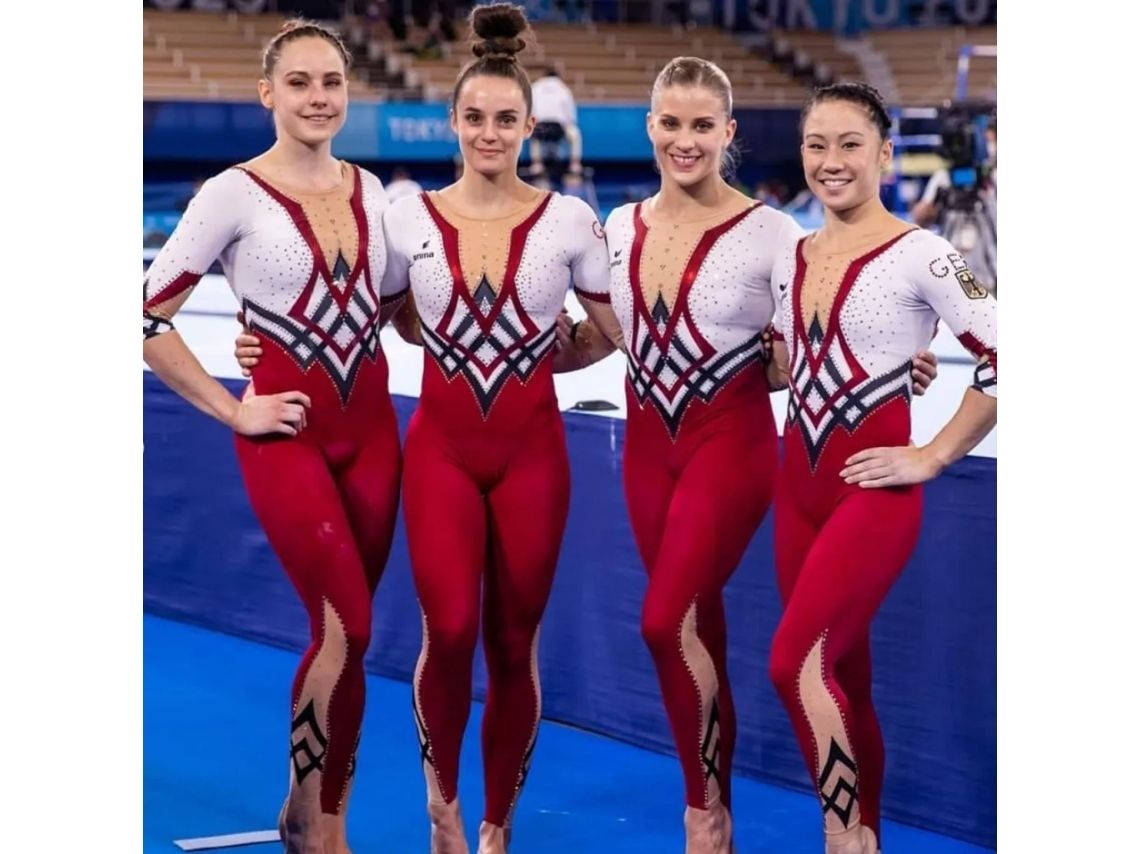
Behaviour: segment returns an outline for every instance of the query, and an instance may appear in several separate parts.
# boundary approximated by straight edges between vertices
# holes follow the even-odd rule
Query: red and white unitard
[[[568,512],[569,464],[552,371],[555,322],[572,282],[588,284],[608,278],[604,236],[592,210],[578,199],[544,192],[501,218],[471,220],[450,207],[438,193],[428,193],[396,201],[383,219],[390,249],[388,280],[411,285],[425,352],[421,399],[408,428],[405,445],[404,507],[412,569],[425,624],[423,646],[414,677],[414,705],[430,801],[450,803],[456,796],[460,747],[471,701],[472,661],[481,615],[489,681],[483,731],[487,823],[507,828],[528,770],[538,730],[542,702],[536,660],[539,624],[548,598]]]
[[[582,299],[610,301],[621,326],[628,354],[626,390],[628,409],[624,459],[625,494],[635,538],[650,579],[642,611],[642,632],[654,659],[685,779],[687,804],[705,810],[719,801],[730,806],[730,779],[736,724],[726,665],[726,642],[722,592],[769,507],[777,466],[777,438],[764,367],[762,336],[775,310],[769,280],[780,246],[802,233],[793,218],[755,203],[732,215],[693,222],[647,226],[639,204],[617,208],[606,222],[611,278],[608,292],[579,285],[577,292]]]
[[[872,618],[910,557],[919,537],[922,487],[869,488],[846,484],[839,474],[850,456],[867,448],[908,445],[911,438],[912,356],[929,345],[940,317],[980,363],[972,386],[977,392],[996,397],[996,302],[974,279],[964,259],[942,237],[915,228],[891,239],[844,254],[811,254],[804,238],[785,248],[771,280],[779,303],[775,321],[790,350],[790,384],[784,460],[774,505],[777,577],[786,609],[771,645],[770,674],[789,714],[822,803],[826,831],[840,832],[861,822],[879,834],[884,749],[871,697],[870,627]]]
[[[234,167],[206,181],[149,269],[144,282],[144,337],[169,333],[173,314],[217,258],[240,305],[248,327],[261,340],[264,355],[251,374],[259,395],[299,390],[311,398],[306,427],[298,436],[235,437],[238,459],[254,513],[308,612],[312,640],[293,681],[292,781],[318,793],[322,812],[338,813],[343,806],[362,719],[365,686],[363,660],[371,635],[372,598],[388,555],[397,513],[400,472],[399,435],[388,388],[388,369],[379,341],[381,306],[401,295],[380,290],[387,259],[381,217],[388,203],[379,179],[367,171],[342,163],[343,185],[327,194],[301,194],[279,188],[250,168]]]

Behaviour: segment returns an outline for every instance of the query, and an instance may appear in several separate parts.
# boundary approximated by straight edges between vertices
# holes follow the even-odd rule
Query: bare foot
[[[352,854],[347,842],[344,815],[334,815],[322,814],[321,819],[324,854]]]
[[[322,817],[319,808],[313,809],[311,805],[304,805],[297,799],[291,797],[285,803],[279,816],[279,830],[284,847],[285,854],[326,854],[323,842],[324,829],[321,822]]]
[[[481,822],[479,830],[479,845],[477,854],[506,854],[508,835],[504,828],[485,822]]]
[[[879,854],[878,844],[874,833],[871,829],[861,825],[856,826],[838,834],[828,835],[826,842],[826,854]]]
[[[469,854],[458,800],[447,803],[428,800],[428,810],[431,821],[431,854]]]
[[[686,836],[685,854],[730,854],[732,843],[732,830],[731,817],[722,804],[716,802],[707,809],[687,807],[685,812],[684,821]]]

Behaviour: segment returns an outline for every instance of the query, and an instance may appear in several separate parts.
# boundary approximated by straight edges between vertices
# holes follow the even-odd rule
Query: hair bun
[[[476,57],[482,58],[486,56],[512,58],[526,47],[526,43],[518,36],[528,29],[528,21],[522,8],[507,2],[474,7],[470,17],[473,36],[472,51]]]
[[[488,57],[500,57],[514,60],[517,54],[525,48],[526,44],[524,40],[517,38],[494,38],[485,40],[472,45],[472,51],[477,58]]]

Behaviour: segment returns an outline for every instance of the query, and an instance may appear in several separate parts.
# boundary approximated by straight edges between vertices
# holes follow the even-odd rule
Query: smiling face
[[[732,143],[737,123],[728,116],[723,96],[705,86],[675,84],[655,90],[646,128],[654,148],[654,156],[664,180],[669,180],[688,188],[719,173],[726,148]]]
[[[259,92],[263,106],[272,110],[278,137],[290,137],[308,146],[314,146],[329,142],[344,124],[348,104],[345,62],[337,48],[324,38],[315,36],[298,38],[283,44],[269,80],[259,80]]]
[[[804,120],[801,150],[805,177],[810,190],[829,209],[837,213],[850,210],[878,197],[882,171],[890,165],[893,152],[892,142],[884,139],[863,105],[844,100],[826,100],[813,105]]]
[[[505,172],[516,173],[518,161],[523,141],[530,136],[535,124],[534,116],[529,115],[524,95],[517,81],[506,77],[478,74],[470,77],[462,84],[451,115],[451,125],[458,137],[465,168],[491,178]]]

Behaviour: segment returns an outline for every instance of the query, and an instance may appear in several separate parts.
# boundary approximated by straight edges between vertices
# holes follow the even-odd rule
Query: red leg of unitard
[[[431,796],[450,803],[457,794],[459,752],[471,702],[471,663],[479,626],[480,594],[483,584],[483,629],[489,681],[483,729],[487,822],[505,827],[527,771],[541,707],[534,655],[538,626],[547,601],[568,512],[569,470],[561,424],[557,417],[511,446],[505,462],[497,471],[468,473],[467,461],[448,450],[448,440],[426,420],[417,418],[409,429],[405,452],[407,470],[416,474],[405,478],[404,499],[414,577],[426,625],[425,645],[417,668],[415,696]]]
[[[642,452],[643,445],[627,441],[625,483],[633,530],[650,577],[642,614],[642,633],[653,656],[682,767],[688,805],[705,809],[719,797],[728,806],[732,755],[735,739],[735,718],[726,665],[724,616],[721,593],[768,508],[776,461],[774,445],[750,429],[709,435],[690,453],[674,476],[662,456]]]
[[[538,628],[549,597],[569,507],[569,465],[560,420],[556,430],[546,430],[524,454],[516,454],[502,479],[488,494],[491,530],[491,556],[485,581],[483,634],[488,676],[488,688],[482,735],[486,803],[484,821],[507,828],[529,769],[541,715],[541,694],[537,662]]]
[[[913,488],[899,489],[858,489],[845,491],[818,529],[787,490],[781,489],[775,509],[777,574],[786,609],[771,644],[770,675],[788,713],[822,803],[826,831],[835,833],[862,822],[879,834],[879,808],[883,770],[882,740],[871,701],[869,635],[871,621],[917,544],[921,510],[921,491]]]
[[[367,581],[371,592],[375,593],[389,555],[397,520],[401,476],[399,436],[394,429],[377,437],[362,448],[347,468],[337,474],[337,484],[362,557]]]
[[[321,811],[334,815],[341,811],[363,714],[364,692],[363,659],[371,637],[372,594],[388,551],[398,501],[399,449],[394,435],[377,430],[376,438],[334,471],[319,448],[300,439],[252,440],[237,436],[236,448],[251,504],[276,555],[294,585],[309,616],[312,641],[296,673],[293,689],[292,759],[294,783],[302,789],[316,785]]]
[[[870,636],[868,631],[854,643],[850,652],[835,664],[835,676],[841,690],[846,697],[851,711],[848,723],[859,770],[859,802],[862,823],[874,830],[877,838],[881,839],[880,808],[884,769],[884,749],[878,720],[872,700],[872,685]],[[807,554],[818,532],[816,528],[792,501],[785,488],[779,488],[774,510],[777,578],[781,598],[786,607]]]
[[[864,633],[848,654],[836,663],[835,674],[838,684],[847,698],[851,714],[849,724],[859,771],[859,800],[862,823],[874,831],[877,839],[881,840],[880,808],[884,775],[885,755],[881,731],[872,698],[872,680],[870,638],[869,633]]]
[[[381,432],[360,450],[348,466],[337,474],[337,483],[362,560],[370,597],[374,597],[390,553],[397,520],[401,478],[399,437],[393,420],[390,430]],[[355,772],[355,750],[349,768],[350,777]]]
[[[430,801],[451,803],[457,796],[459,756],[463,733],[469,717],[472,692],[472,662],[478,633],[480,589],[487,550],[486,506],[479,486],[450,454],[438,435],[417,412],[409,426],[405,447],[404,510],[413,577],[425,625],[425,635],[413,683],[413,701]]]

